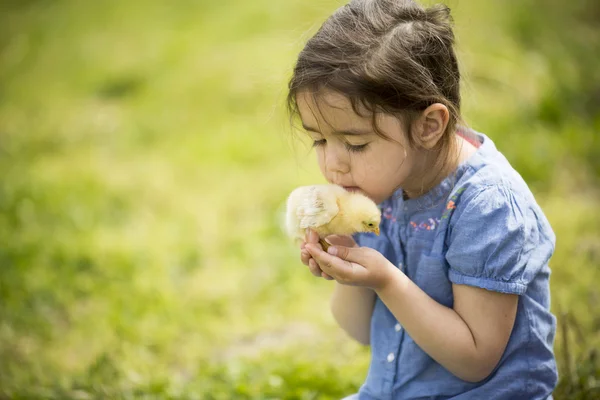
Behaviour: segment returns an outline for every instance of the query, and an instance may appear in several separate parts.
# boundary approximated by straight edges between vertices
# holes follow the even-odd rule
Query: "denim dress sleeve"
[[[536,214],[529,201],[519,198],[520,195],[501,185],[497,184],[478,188],[474,193],[466,192],[460,205],[453,213],[448,231],[446,259],[449,265],[448,277],[452,283],[474,286],[494,291],[521,295],[525,293],[530,282],[534,279],[543,263],[528,263],[529,258],[542,238]]]

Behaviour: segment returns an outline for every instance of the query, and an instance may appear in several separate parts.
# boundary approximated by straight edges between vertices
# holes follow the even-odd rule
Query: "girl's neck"
[[[421,158],[423,162],[415,168],[416,175],[421,177],[414,182],[408,182],[403,186],[403,190],[405,199],[410,199],[419,197],[428,192],[435,187],[456,170],[458,166],[470,158],[478,149],[458,134],[453,136],[455,140],[451,149],[442,166],[436,166],[436,161],[441,156],[440,152],[435,153],[429,152],[425,152]]]

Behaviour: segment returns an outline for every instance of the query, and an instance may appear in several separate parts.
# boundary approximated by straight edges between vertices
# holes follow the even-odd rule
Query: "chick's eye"
[[[373,227],[373,223],[368,223],[369,228],[370,227]]]
[[[314,140],[312,146],[314,147],[318,147],[326,144],[326,140],[325,139],[322,139],[318,140]]]

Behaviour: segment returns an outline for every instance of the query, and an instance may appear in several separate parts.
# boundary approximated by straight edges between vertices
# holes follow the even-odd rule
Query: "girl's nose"
[[[325,162],[327,170],[331,173],[340,174],[345,174],[350,172],[350,168],[349,157],[348,152],[343,149],[338,148],[334,148],[334,146],[328,146],[325,156],[326,157]]]

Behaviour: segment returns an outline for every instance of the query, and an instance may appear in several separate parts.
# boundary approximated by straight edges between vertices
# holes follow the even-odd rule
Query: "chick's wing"
[[[318,231],[318,228],[328,223],[338,214],[339,210],[337,202],[337,198],[339,191],[331,185],[313,185],[298,188],[291,193],[288,200],[287,221],[289,230],[297,235],[302,236],[307,227]]]

